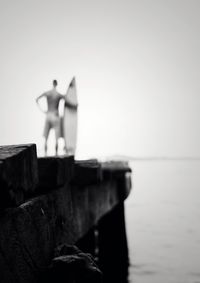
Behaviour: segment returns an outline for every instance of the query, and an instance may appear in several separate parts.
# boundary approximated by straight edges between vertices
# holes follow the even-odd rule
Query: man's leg
[[[55,153],[57,156],[58,152],[58,145],[59,145],[58,143],[59,139],[61,136],[61,121],[60,117],[57,116],[54,123],[55,137]]]
[[[44,148],[45,156],[47,156],[47,138],[45,136],[45,141]]]
[[[55,144],[55,155],[58,155],[58,139],[56,137]]]
[[[55,155],[59,154],[58,153],[58,142],[60,135],[59,125],[58,124],[55,128]]]
[[[47,145],[49,133],[51,127],[50,123],[46,117],[46,119],[44,129],[43,135],[45,139],[44,146],[44,150],[45,156],[47,155],[47,151],[48,149]]]

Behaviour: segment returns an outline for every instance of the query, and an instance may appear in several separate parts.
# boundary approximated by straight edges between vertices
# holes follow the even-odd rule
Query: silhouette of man
[[[57,156],[58,148],[58,140],[60,136],[61,132],[60,134],[61,127],[59,113],[58,108],[59,110],[59,104],[62,99],[65,99],[65,96],[61,94],[57,91],[57,80],[53,80],[53,87],[50,91],[45,92],[38,97],[37,96],[36,102],[42,112],[46,113],[46,118],[45,122],[43,135],[45,139],[45,147],[44,145],[45,153],[46,156],[47,152],[47,144],[49,133],[51,129],[54,129],[55,133],[55,153]],[[43,111],[40,106],[39,101],[42,97],[46,97],[47,103],[47,111]]]

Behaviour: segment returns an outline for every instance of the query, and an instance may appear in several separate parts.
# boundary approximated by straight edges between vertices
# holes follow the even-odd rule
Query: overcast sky
[[[0,72],[1,84],[0,107],[0,144],[10,144],[32,142],[39,142],[43,129],[44,116],[36,107],[35,98],[43,92],[51,88],[52,79],[58,79],[58,89],[61,93],[65,93],[69,82],[74,74],[77,79],[79,106],[78,156],[96,156],[118,154],[122,154],[134,156],[200,156],[200,16],[200,0],[194,0],[89,0],[79,1],[57,0],[0,0],[0,33],[1,37],[0,54]]]

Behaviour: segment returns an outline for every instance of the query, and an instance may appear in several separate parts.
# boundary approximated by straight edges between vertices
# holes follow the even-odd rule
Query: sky
[[[77,156],[82,157],[91,157],[121,155],[142,157],[147,156],[166,156],[171,157],[182,156],[200,156],[200,135],[199,131],[200,111],[200,16],[200,0],[88,0],[83,1],[53,0],[0,0],[0,33],[1,37],[0,56],[0,73],[1,83],[0,106],[0,144],[36,143],[40,146],[44,123],[44,114],[40,112],[35,103],[35,98],[45,91],[50,90],[53,78],[58,80],[58,91],[64,94],[72,77],[76,76],[78,92],[79,108],[79,114]]]

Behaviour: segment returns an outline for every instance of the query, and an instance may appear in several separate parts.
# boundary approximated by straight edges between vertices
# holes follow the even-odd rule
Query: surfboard
[[[71,81],[67,90],[65,97],[64,111],[63,120],[63,135],[65,143],[65,148],[67,155],[75,155],[76,150],[77,138],[77,127],[78,117],[77,104],[78,106],[77,93],[76,83],[75,76]]]

